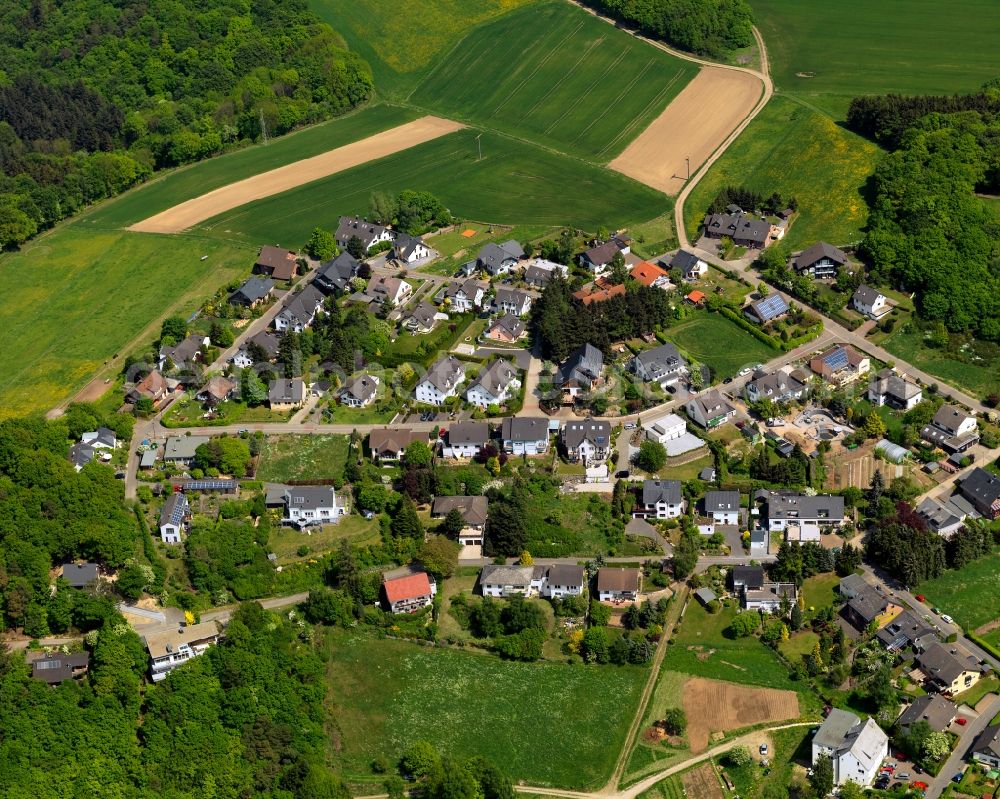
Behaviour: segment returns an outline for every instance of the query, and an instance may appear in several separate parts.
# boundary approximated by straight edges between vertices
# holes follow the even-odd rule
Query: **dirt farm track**
[[[693,677],[685,683],[683,691],[683,705],[688,721],[687,735],[690,748],[694,754],[708,749],[711,734],[749,727],[766,722],[784,721],[798,718],[800,714],[797,694],[792,691],[743,686],[736,684]]]
[[[760,98],[763,86],[759,78],[750,73],[731,69],[704,67],[667,107],[609,166],[649,186],[676,197],[687,180],[688,158],[692,175],[752,110]]]
[[[139,232],[164,233],[178,233],[210,218],[253,201],[286,191],[301,185],[432,140],[465,127],[457,122],[428,115],[361,140],[233,183],[182,203],[133,225],[128,229]]]

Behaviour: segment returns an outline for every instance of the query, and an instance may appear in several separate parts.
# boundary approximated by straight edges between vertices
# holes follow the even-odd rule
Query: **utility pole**
[[[690,180],[690,156],[686,157],[687,175],[687,180]]]
[[[477,142],[478,150],[478,161],[482,161],[481,141],[481,137],[484,133],[481,133],[475,137]]]
[[[260,123],[263,141],[265,147],[268,143],[268,137],[265,120],[262,107],[259,112]]]

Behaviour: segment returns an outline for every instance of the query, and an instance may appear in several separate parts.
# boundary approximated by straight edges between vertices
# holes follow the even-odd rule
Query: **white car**
[[[951,616],[946,614],[942,614],[941,619],[945,622],[949,624],[954,624],[954,620]]]
[[[768,743],[762,743],[759,747],[759,754],[762,756],[766,756],[768,753]]]

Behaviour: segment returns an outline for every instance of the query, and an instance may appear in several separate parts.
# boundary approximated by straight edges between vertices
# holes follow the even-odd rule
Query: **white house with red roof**
[[[436,584],[426,572],[417,572],[397,577],[384,579],[383,590],[388,608],[391,613],[414,613],[431,604],[436,593]]]

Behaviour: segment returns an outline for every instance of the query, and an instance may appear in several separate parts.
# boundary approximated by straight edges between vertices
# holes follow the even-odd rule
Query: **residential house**
[[[738,246],[742,246],[751,249],[765,249],[772,235],[772,225],[765,220],[757,220],[739,209],[735,209],[731,212],[706,215],[703,221],[703,233],[705,237],[712,239],[720,239],[728,237]]]
[[[807,392],[806,386],[784,371],[780,371],[756,377],[745,385],[745,395],[748,402],[755,403],[767,400],[777,403],[782,403],[801,399]]]
[[[576,399],[579,394],[584,394],[595,389],[603,371],[603,354],[600,349],[588,343],[581,346],[562,364],[553,376],[553,384],[561,389],[565,399],[571,402]]]
[[[374,460],[397,460],[401,459],[407,447],[416,440],[427,442],[427,434],[416,432],[406,428],[373,428],[369,435],[369,450]]]
[[[821,531],[818,525],[808,522],[788,524],[785,528],[785,540],[790,543],[800,543],[812,542],[817,543],[821,541]]]
[[[903,376],[896,373],[893,369],[885,368],[872,376],[869,384],[868,399],[874,406],[886,406],[899,410],[906,411],[911,409],[922,401],[922,391],[920,387]]]
[[[642,285],[653,288],[659,288],[663,290],[668,291],[674,288],[668,272],[660,267],[646,261],[641,261],[632,268],[629,275],[632,280]]]
[[[970,753],[973,760],[986,766],[990,769],[1000,770],[1000,725],[992,725],[985,728],[975,740],[971,748]]]
[[[273,280],[266,278],[251,277],[247,280],[228,297],[229,304],[252,308],[266,302],[271,298],[275,284]]]
[[[606,301],[618,296],[624,296],[627,291],[625,284],[610,284],[600,281],[585,286],[579,290],[573,293],[573,297],[581,302],[586,306]]]
[[[482,544],[482,532],[485,528],[488,516],[488,499],[484,496],[439,496],[434,498],[431,514],[433,518],[444,518],[453,510],[458,510],[461,514],[466,527],[479,532],[479,544]]]
[[[287,379],[282,378],[271,381],[269,385],[268,396],[268,403],[271,410],[284,412],[299,408],[305,403],[305,386],[303,380],[299,378]]]
[[[675,268],[680,270],[685,281],[690,282],[700,279],[708,272],[708,263],[696,255],[684,250],[679,250],[671,259],[669,263],[670,268]]]
[[[507,402],[517,391],[521,385],[517,368],[511,363],[501,358],[492,363],[471,385],[466,392],[466,399],[470,404],[485,408],[491,405],[501,405]]]
[[[597,243],[579,256],[579,264],[599,276],[605,272],[610,267],[615,256],[619,254],[623,256],[628,255],[631,251],[629,242],[619,236],[612,236],[607,242]]]
[[[809,363],[810,369],[826,381],[836,385],[842,385],[852,382],[866,374],[870,371],[870,357],[859,352],[852,345],[835,345],[819,355],[812,358]]]
[[[902,713],[897,720],[897,725],[905,734],[909,733],[910,726],[918,722],[926,722],[933,732],[945,732],[958,715],[958,709],[956,705],[939,694],[927,694],[916,698]]]
[[[153,682],[163,681],[171,671],[191,659],[204,653],[209,647],[217,642],[220,636],[216,622],[203,622],[196,624],[184,626],[177,629],[147,635],[143,638],[151,659],[151,671]]]
[[[769,544],[769,534],[767,530],[758,526],[751,528],[749,542],[751,555],[755,557],[768,554]]]
[[[551,280],[554,276],[558,275],[565,279],[568,277],[569,270],[567,266],[540,258],[535,258],[527,267],[524,275],[524,279],[527,284],[537,288],[544,288]]]
[[[282,308],[274,318],[273,323],[275,330],[282,332],[288,331],[299,333],[311,326],[317,313],[322,309],[325,298],[321,291],[310,283],[302,291],[285,299]]]
[[[44,653],[30,661],[32,678],[50,685],[57,685],[67,680],[77,679],[87,672],[89,665],[89,653],[85,651],[66,653],[56,651]]]
[[[905,610],[876,632],[877,638],[889,652],[901,652],[908,648],[912,648],[914,652],[918,653],[923,651],[932,644],[940,641],[932,626],[911,610]]]
[[[873,622],[877,630],[886,626],[903,612],[903,608],[896,600],[874,586],[864,583],[858,587],[843,609],[846,620],[860,631],[865,632]]]
[[[166,439],[163,452],[163,459],[166,464],[182,467],[189,466],[194,459],[198,447],[209,442],[211,436],[195,435],[184,435],[182,436],[171,436]]]
[[[840,786],[850,781],[868,787],[874,780],[888,754],[888,737],[873,719],[869,718],[862,722],[858,716],[835,707],[830,712],[813,737],[811,763],[815,766],[821,756],[827,756],[832,760],[834,786]]]
[[[444,457],[455,458],[473,458],[490,440],[489,422],[481,421],[456,422],[447,430],[443,453]]]
[[[533,299],[532,295],[516,289],[498,288],[496,291],[493,304],[497,312],[514,314],[516,316],[525,316],[530,310]]]
[[[791,268],[799,275],[822,279],[836,278],[839,270],[849,262],[847,255],[841,250],[825,242],[818,242],[791,259]]]
[[[406,613],[414,613],[432,605],[437,589],[435,581],[425,572],[422,571],[392,578],[384,578],[382,588],[387,609],[393,614]]]
[[[544,579],[545,567],[539,566],[525,566],[487,565],[481,570],[479,582],[482,595],[490,597],[531,596],[539,593]]]
[[[197,394],[196,399],[207,407],[214,408],[235,396],[238,387],[235,382],[223,376],[216,375],[210,378]]]
[[[669,442],[681,439],[687,434],[686,422],[682,417],[671,413],[663,417],[642,423],[642,429],[646,439],[665,445]]]
[[[683,499],[681,482],[677,480],[662,480],[648,479],[643,482],[640,501],[633,515],[664,519],[677,518],[683,513],[685,504]]]
[[[821,527],[836,527],[843,523],[844,515],[844,498],[839,496],[825,495],[812,496],[785,492],[758,492],[758,497],[763,496],[767,501],[768,530],[773,531],[782,531],[790,524],[812,523]]]
[[[585,586],[585,573],[583,567],[569,564],[555,564],[546,567],[540,592],[543,597],[554,598],[563,598],[569,596],[581,596]]]
[[[931,497],[926,497],[916,508],[917,513],[932,531],[944,537],[949,537],[962,528],[968,513],[956,506],[952,500],[941,501]]]
[[[425,244],[421,238],[402,233],[398,233],[395,239],[392,253],[392,257],[399,261],[410,264],[427,259],[431,257],[431,251]]]
[[[987,519],[994,520],[1000,518],[1000,477],[977,466],[959,485],[959,493],[969,501],[980,515]]]
[[[375,298],[377,302],[388,303],[397,307],[406,301],[412,294],[413,289],[411,284],[402,279],[388,276],[373,276],[369,282],[367,289],[367,293]]]
[[[182,493],[177,492],[170,495],[162,507],[159,517],[159,530],[162,542],[166,544],[180,544],[182,533],[186,530],[191,516],[191,509],[187,497]]]
[[[435,362],[428,370],[424,378],[416,385],[415,394],[417,402],[434,405],[442,405],[448,398],[457,396],[459,386],[465,381],[464,365],[453,356],[444,356]]]
[[[598,570],[596,581],[596,585],[599,601],[608,602],[635,601],[639,595],[641,576],[641,570],[634,568],[621,568],[603,567]]]
[[[469,312],[482,307],[485,295],[490,285],[486,282],[469,278],[461,281],[452,281],[438,291],[434,298],[437,303],[441,304],[447,301],[448,309],[460,313]]]
[[[439,318],[447,318],[446,314],[439,314],[434,306],[425,301],[421,301],[404,316],[402,322],[403,327],[413,333],[424,334],[431,332],[436,325]]]
[[[977,683],[983,673],[984,668],[977,657],[960,644],[954,643],[935,643],[917,655],[916,663],[932,688],[936,691],[952,695],[960,693],[970,688]]]
[[[70,447],[68,456],[70,461],[73,465],[76,472],[80,472],[86,465],[94,461],[97,456],[97,451],[89,444],[85,442],[79,442],[74,444]]]
[[[371,404],[376,398],[380,381],[377,376],[366,373],[359,373],[346,381],[343,389],[340,394],[340,403],[348,407],[356,408],[365,407]]]
[[[750,321],[760,325],[765,325],[788,314],[791,309],[782,294],[774,293],[750,303],[742,309],[744,316]]]
[[[675,345],[671,343],[665,343],[655,347],[638,353],[631,361],[629,365],[632,371],[644,382],[654,382],[663,387],[676,382],[688,374],[688,365],[685,359],[680,354]]]
[[[589,418],[583,421],[567,421],[561,432],[561,440],[567,459],[573,462],[579,461],[586,465],[603,463],[610,453],[611,443],[611,426],[609,422],[596,420]]]
[[[716,524],[733,525],[738,525],[741,505],[741,499],[739,491],[725,491],[713,490],[707,492],[704,501],[705,515],[711,518]]]
[[[259,274],[267,275],[276,281],[290,281],[297,273],[297,259],[295,254],[287,250],[269,245],[261,246],[253,271]]]
[[[63,564],[61,576],[67,583],[72,588],[82,589],[91,587],[97,584],[99,577],[98,565],[94,563],[86,562],[78,564],[70,562]]]
[[[939,408],[932,421],[921,430],[921,438],[930,443],[952,453],[959,453],[964,452],[979,442],[979,437],[977,423],[975,417],[964,412],[954,405],[946,404]]]
[[[765,582],[765,575],[763,567],[759,565],[738,565],[733,567],[731,574],[732,587],[736,593],[742,593],[743,590],[760,590],[763,586]]]
[[[238,368],[248,368],[259,362],[254,358],[259,357],[264,361],[271,362],[277,357],[281,338],[269,331],[260,331],[245,341],[231,360],[232,364]]]
[[[391,230],[383,225],[371,222],[363,218],[346,216],[341,216],[339,220],[335,238],[338,245],[342,250],[346,250],[351,239],[357,237],[361,242],[366,252],[382,242],[393,241],[393,235]]]
[[[203,350],[211,344],[208,336],[193,334],[188,336],[180,342],[174,345],[162,346],[159,351],[158,366],[161,370],[172,368],[184,368],[192,364],[203,361]]]
[[[524,322],[518,317],[511,313],[507,313],[493,321],[484,334],[488,340],[506,343],[512,343],[527,335],[527,328]]]
[[[725,400],[717,390],[713,389],[689,400],[685,404],[686,413],[690,419],[705,429],[712,429],[725,423],[736,416],[736,409]]]
[[[870,585],[861,574],[852,573],[844,577],[839,581],[838,588],[838,593],[846,600],[852,599],[865,591]]]
[[[298,486],[287,488],[284,493],[285,507],[285,515],[282,521],[302,529],[314,525],[337,522],[340,516],[346,513],[346,508],[339,504],[334,489],[329,486]]]
[[[360,267],[360,262],[348,252],[344,251],[332,259],[321,263],[311,283],[324,294],[344,294],[350,289],[352,279],[358,275]]]
[[[890,312],[891,310],[887,297],[878,291],[866,285],[860,285],[852,295],[851,306],[859,313],[873,319],[878,319]]]
[[[542,417],[507,417],[501,423],[501,439],[504,450],[510,454],[523,455],[541,455],[547,453],[549,442],[549,419]]]
[[[745,588],[741,598],[742,609],[768,613],[780,612],[783,600],[788,602],[788,608],[795,604],[797,597],[797,589],[794,583],[776,583],[766,582],[758,589]]]
[[[490,275],[494,277],[508,273],[515,268],[524,256],[524,251],[520,244],[513,239],[499,244],[488,243],[482,247],[477,256],[477,263],[479,267],[486,270]]]

